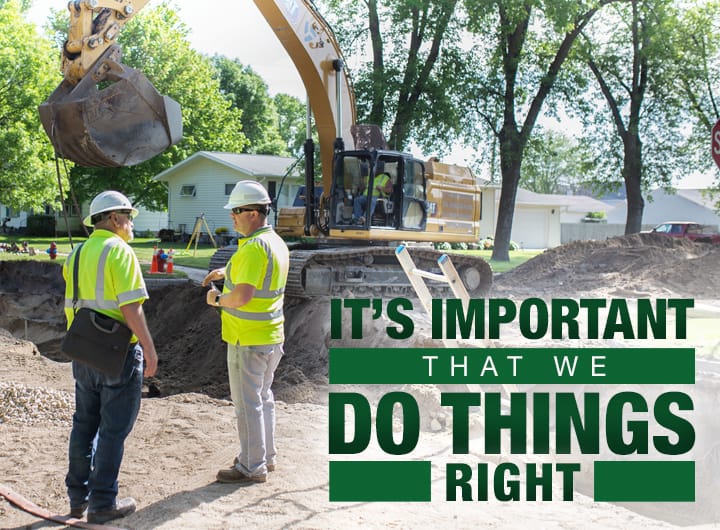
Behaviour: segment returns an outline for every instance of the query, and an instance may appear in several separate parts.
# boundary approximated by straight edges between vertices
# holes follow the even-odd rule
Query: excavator
[[[439,252],[432,247],[432,242],[471,243],[479,241],[482,198],[480,187],[469,168],[445,164],[436,159],[422,161],[407,153],[390,150],[379,127],[356,123],[354,94],[342,53],[332,30],[310,0],[253,0],[293,61],[307,90],[309,107],[305,153],[305,184],[300,206],[278,208],[275,230],[290,242],[291,260],[286,295],[298,297],[357,295],[413,296],[412,288],[394,253],[398,243],[412,243],[413,260],[421,270],[436,271]],[[40,107],[47,134],[62,147],[59,152],[67,155],[76,136],[83,137],[73,152],[86,150],[90,145],[108,141],[117,123],[102,116],[96,128],[84,127],[87,117],[66,119],[60,133]],[[492,269],[481,257],[455,254],[452,259],[468,292],[477,297],[487,294],[492,283]],[[72,4],[97,3],[95,10],[102,14],[107,8],[117,14],[120,4],[135,14],[148,0],[79,0],[70,2],[71,18],[74,14]],[[115,71],[117,63],[101,56],[92,65],[78,69],[66,67],[64,84],[82,83],[97,70],[97,61],[110,62],[109,70]],[[168,130],[167,142],[174,142],[175,121],[179,116],[165,97],[165,106],[148,127],[154,129],[159,122]],[[314,118],[321,160],[321,186],[316,183],[310,109]],[[217,251],[210,261],[210,269],[224,266],[236,247],[230,246]],[[130,149],[115,145],[113,156],[88,155],[93,159],[124,160]],[[98,96],[92,95],[70,105],[98,106]],[[430,290],[439,293],[444,289],[439,285]],[[54,93],[45,105],[52,108]],[[98,23],[83,26],[95,29]],[[71,35],[69,43],[80,39]]]

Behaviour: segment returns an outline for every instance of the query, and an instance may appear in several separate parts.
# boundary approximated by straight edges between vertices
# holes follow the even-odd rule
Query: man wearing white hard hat
[[[76,252],[80,252],[78,266],[78,308],[87,307],[125,324],[134,332],[122,373],[116,377],[106,375],[85,364],[73,361],[73,375],[75,379],[75,410],[69,444],[69,465],[66,481],[72,517],[82,517],[87,509],[87,522],[100,524],[132,513],[136,507],[132,497],[117,501],[119,471],[122,460],[125,440],[134,425],[140,406],[143,375],[153,376],[157,368],[157,357],[154,344],[146,322],[142,306],[148,295],[138,260],[128,243],[133,237],[133,219],[138,213],[125,195],[116,191],[105,191],[96,196],[90,204],[90,213],[82,222],[95,228],[87,241],[73,250],[64,264],[63,273],[66,282],[65,311],[69,328],[74,317],[73,300],[73,282]],[[98,356],[105,354],[100,348]]]
[[[256,181],[245,180],[236,184],[225,207],[230,210],[234,228],[241,235],[236,253],[232,256],[225,268],[213,270],[203,279],[203,285],[207,285],[213,280],[225,279],[222,293],[213,286],[207,293],[207,304],[221,308],[222,338],[228,343],[227,358],[231,395],[234,405],[240,442],[240,450],[232,466],[217,473],[217,481],[225,483],[253,483],[267,481],[267,473],[275,469],[276,460],[274,399],[271,387],[275,371],[283,354],[284,330],[283,302],[289,266],[289,252],[286,244],[267,223],[271,200],[265,188]]]

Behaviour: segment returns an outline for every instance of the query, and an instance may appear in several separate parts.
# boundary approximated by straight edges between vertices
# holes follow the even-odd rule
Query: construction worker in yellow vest
[[[391,196],[393,189],[393,184],[392,180],[388,174],[384,172],[378,172],[373,179],[373,188],[370,197],[370,209],[367,208],[368,200],[368,194],[364,189],[356,196],[353,202],[353,215],[352,224],[356,224],[365,225],[366,216],[372,217],[378,199]],[[363,187],[367,185],[366,180]]]
[[[240,442],[240,450],[231,467],[217,472],[217,481],[225,483],[244,483],[265,482],[269,471],[274,471],[276,461],[274,397],[271,388],[275,370],[283,354],[284,330],[283,302],[289,266],[289,252],[285,243],[267,223],[271,200],[264,187],[256,181],[245,180],[236,184],[225,207],[230,210],[234,228],[241,236],[237,250],[224,268],[213,270],[203,279],[203,285],[211,285],[206,298],[208,304],[221,309],[222,338],[228,345],[227,358],[230,389],[237,419],[237,426]],[[211,281],[224,279],[223,292],[218,291]]]
[[[117,191],[104,191],[96,196],[90,204],[90,212],[82,223],[95,228],[87,241],[73,250],[62,269],[66,281],[65,312],[69,327],[74,318],[73,296],[75,253],[79,251],[77,308],[89,308],[126,324],[132,331],[133,335],[123,370],[119,376],[109,376],[83,363],[72,361],[72,369],[75,380],[75,409],[69,443],[69,465],[66,482],[70,505],[70,515],[79,519],[87,510],[87,522],[100,524],[135,512],[136,502],[130,497],[118,500],[118,476],[123,456],[124,442],[134,425],[140,407],[143,376],[152,377],[156,372],[158,361],[154,343],[147,325],[142,306],[148,295],[138,260],[129,243],[133,238],[133,219],[138,213],[126,196]],[[97,356],[108,354],[99,346]]]

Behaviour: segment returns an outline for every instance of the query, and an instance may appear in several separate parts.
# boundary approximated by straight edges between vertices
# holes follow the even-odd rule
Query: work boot
[[[111,520],[124,517],[132,513],[136,510],[136,504],[134,499],[130,498],[126,498],[116,502],[113,508],[107,510],[92,512],[88,512],[87,517],[87,522],[90,523],[101,524]]]
[[[275,464],[271,464],[269,462],[266,466],[268,472],[272,472],[275,471]],[[239,462],[239,461],[238,457],[235,457],[233,463],[232,467],[235,467]]]
[[[240,471],[233,467],[233,468],[219,470],[216,476],[216,480],[221,483],[261,483],[266,482],[267,478],[266,474],[251,476]]]
[[[76,507],[71,507],[69,514],[69,516],[74,518],[79,519],[83,517],[88,507],[88,503],[86,502]]]

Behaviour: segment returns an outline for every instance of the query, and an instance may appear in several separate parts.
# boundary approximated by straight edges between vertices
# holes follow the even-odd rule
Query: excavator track
[[[416,294],[395,255],[395,248],[384,246],[341,246],[312,249],[298,249],[290,251],[290,266],[285,294],[290,297],[301,298],[311,298],[319,296],[341,297],[346,296],[401,297],[415,298]],[[488,294],[492,284],[493,274],[489,264],[481,258],[467,255],[453,254],[451,258],[470,295],[474,297],[482,297]],[[429,272],[441,273],[436,262],[443,252],[424,247],[415,247],[409,249],[416,266]],[[210,270],[224,266],[237,247],[227,247],[216,252],[210,263]],[[432,296],[447,296],[450,291],[446,284],[429,280],[427,284]]]

